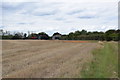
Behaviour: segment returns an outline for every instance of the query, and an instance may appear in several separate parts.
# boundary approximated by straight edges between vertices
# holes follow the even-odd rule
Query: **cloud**
[[[21,31],[25,32],[30,31],[42,32],[44,31],[50,33],[48,34],[52,34],[54,32],[68,33],[75,30],[80,30],[85,29],[91,31],[95,30],[102,31],[109,29],[115,29],[118,27],[117,22],[117,17],[118,17],[117,13],[118,13],[117,1],[115,0],[105,0],[107,1],[99,0],[96,2],[95,0],[91,0],[90,4],[88,0],[85,0],[84,2],[80,0],[57,0],[41,0],[37,2],[37,0],[34,0],[34,2],[26,0],[27,1],[19,0],[17,1],[19,2],[10,2],[9,0],[5,0],[3,4],[2,9],[4,14],[2,15],[3,17],[2,22],[3,20],[3,24],[0,24],[2,26],[6,26],[2,29],[13,31]],[[8,2],[5,2],[6,1]]]
[[[77,14],[83,12],[85,10],[75,10],[70,12],[67,14],[72,15]]]
[[[65,2],[74,3],[87,2],[99,2],[97,3],[102,2],[118,2],[120,0],[44,0],[46,2]],[[13,0],[15,1],[9,0],[3,0],[3,2],[39,2],[44,1],[42,0]]]
[[[18,23],[16,24],[23,25],[32,24],[34,23],[30,23],[20,22],[22,23]]]
[[[95,18],[95,16],[81,16],[77,18],[84,19],[88,19]]]
[[[55,15],[57,12],[57,10],[49,9],[42,8],[44,9],[38,9],[33,11],[31,14],[37,16],[46,16]]]
[[[7,14],[12,13],[13,13],[18,11],[22,9],[23,8],[24,8],[22,4],[23,3],[8,3],[10,2],[6,3],[8,2],[3,2],[2,5],[2,9],[5,14],[9,13]]]

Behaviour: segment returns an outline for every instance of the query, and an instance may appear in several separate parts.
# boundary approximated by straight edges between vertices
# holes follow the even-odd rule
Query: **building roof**
[[[57,35],[61,35],[61,34],[57,32],[53,34],[53,36]]]

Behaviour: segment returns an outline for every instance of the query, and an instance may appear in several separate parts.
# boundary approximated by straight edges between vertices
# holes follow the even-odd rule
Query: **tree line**
[[[120,39],[120,30],[119,29],[117,30],[111,29],[113,30],[107,30],[106,32],[102,32],[94,31],[92,32],[85,30],[78,31],[80,30],[73,32],[68,33],[70,34],[63,35],[59,33],[59,35],[60,35],[62,36],[58,39],[63,40],[94,40],[109,41],[119,41]],[[1,34],[1,39],[38,39],[51,40],[52,38],[56,33],[55,33],[51,36],[50,37],[47,33],[43,32],[37,33],[32,33],[27,35],[26,33],[22,33],[18,32],[13,34],[7,33],[7,36],[3,30],[0,30]]]
[[[62,38],[64,40],[98,40],[105,41],[103,40],[110,41],[116,41],[120,40],[120,30],[119,29],[117,30],[109,30],[105,32],[100,32],[96,31],[92,32],[88,32],[85,30],[72,32],[67,35],[63,35]]]

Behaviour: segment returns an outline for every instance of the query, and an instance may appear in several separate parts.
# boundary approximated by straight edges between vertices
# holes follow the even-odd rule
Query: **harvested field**
[[[3,43],[2,48],[2,60],[3,66],[2,64],[3,69],[2,76],[5,78],[73,78],[80,77],[80,72],[84,63],[92,60],[92,56],[91,52],[96,48],[100,46],[99,45],[98,43],[84,42],[83,41],[81,42],[59,41],[54,41],[36,40],[3,40],[2,43]]]
[[[88,43],[88,41],[65,41],[63,42],[68,42],[79,43]]]

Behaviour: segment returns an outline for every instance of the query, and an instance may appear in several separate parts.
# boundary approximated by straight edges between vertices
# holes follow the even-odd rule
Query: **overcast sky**
[[[1,17],[2,15],[2,20],[0,17],[0,28],[11,31],[17,31],[21,32],[21,31],[25,32],[29,31],[38,32],[43,32],[43,31],[51,35],[55,32],[59,32],[63,34],[66,34],[73,31],[80,30],[84,29],[90,31],[105,31],[109,29],[117,29],[118,27],[118,0],[15,0],[3,0],[1,4],[0,5],[2,6],[0,9],[1,11],[2,9],[2,13],[0,13]]]

